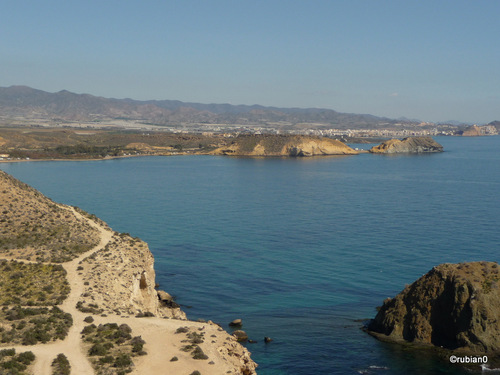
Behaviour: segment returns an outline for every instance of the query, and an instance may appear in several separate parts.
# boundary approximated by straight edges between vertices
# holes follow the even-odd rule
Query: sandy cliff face
[[[375,153],[419,153],[442,152],[444,147],[435,141],[430,137],[412,137],[410,138],[404,138],[403,140],[393,139],[384,142],[377,146],[372,147],[368,152]]]
[[[308,156],[331,155],[353,155],[359,153],[342,142],[328,138],[300,136],[270,135],[257,136],[253,135],[251,136],[242,136],[238,137],[229,145],[216,149],[212,154],[219,155],[248,156],[256,156],[260,157],[269,156],[286,156],[297,157]]]
[[[442,264],[434,268],[415,282],[407,287],[395,297],[386,300],[373,321],[369,325],[368,330],[382,338],[391,341],[404,341],[437,346],[449,349],[461,349],[477,353],[492,353],[500,351],[500,289],[498,283],[500,279],[500,268],[496,262],[472,262],[456,264]]]
[[[84,308],[90,305],[97,305],[97,309],[107,313],[133,314],[151,313],[157,316],[170,317],[180,319],[186,319],[185,314],[178,308],[169,308],[161,306],[155,287],[154,259],[146,243],[137,238],[133,238],[126,234],[115,233],[111,240],[105,248],[86,258],[80,265],[81,271],[85,285],[85,290],[80,299],[81,304]]]

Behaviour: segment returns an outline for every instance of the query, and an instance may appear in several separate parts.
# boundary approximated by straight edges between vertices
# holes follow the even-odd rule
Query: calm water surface
[[[428,353],[418,353],[377,341],[360,330],[361,320],[373,317],[384,299],[395,294],[439,263],[480,260],[497,261],[500,233],[498,229],[500,176],[500,137],[462,138],[442,137],[437,139],[445,148],[445,153],[425,155],[366,155],[304,159],[261,159],[200,156],[156,157],[90,162],[35,162],[0,164],[0,168],[38,189],[56,201],[78,206],[101,217],[116,230],[130,233],[148,242],[156,260],[157,278],[162,288],[175,295],[191,319],[206,318],[225,324],[235,318],[243,318],[245,331],[259,343],[247,345],[259,366],[259,375],[292,374],[460,374],[459,368]],[[264,335],[275,340],[266,346],[263,342]]]

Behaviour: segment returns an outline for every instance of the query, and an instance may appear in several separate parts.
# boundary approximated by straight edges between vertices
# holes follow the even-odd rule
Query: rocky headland
[[[461,136],[466,136],[470,137],[481,136],[498,135],[498,131],[496,127],[494,125],[490,125],[480,126],[474,125],[461,132]],[[457,133],[460,134],[460,132]]]
[[[0,313],[0,366],[16,366],[20,374],[48,375],[54,372],[53,362],[71,369],[74,374],[148,374],[171,373],[188,375],[199,371],[202,375],[236,374],[253,375],[257,366],[247,349],[218,325],[211,322],[190,322],[168,293],[156,290],[154,264],[154,259],[146,243],[129,235],[115,232],[101,220],[79,209],[54,202],[27,185],[0,171],[0,232],[0,302],[3,307]]]
[[[492,359],[499,356],[500,350],[500,289],[498,283],[500,279],[500,266],[495,262],[472,262],[455,264],[442,264],[435,267],[394,297],[386,299],[375,317],[367,327],[368,332],[382,340],[403,343],[411,343],[439,349],[452,350],[454,354],[462,352],[472,355],[481,355],[486,354]]]
[[[281,156],[292,157],[321,156],[326,155],[354,155],[360,153],[352,148],[337,140],[326,138],[303,136],[277,135],[246,135],[236,137],[230,144],[216,149],[211,153],[217,155],[247,156],[260,157],[279,157]]]
[[[425,153],[442,152],[444,147],[430,137],[408,137],[401,140],[397,139],[392,139],[381,143],[380,145],[372,147],[369,151],[371,153],[383,154],[406,153]]]

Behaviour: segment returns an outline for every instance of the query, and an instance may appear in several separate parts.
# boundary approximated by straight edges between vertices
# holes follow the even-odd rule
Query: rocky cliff
[[[442,152],[444,147],[435,141],[430,137],[409,137],[402,140],[392,139],[384,142],[377,146],[372,147],[368,152],[375,153],[384,153],[388,154],[395,153],[419,153]]]
[[[398,342],[410,342],[456,350],[461,350],[473,353],[498,353],[500,349],[500,289],[498,283],[500,279],[499,264],[492,262],[472,262],[456,264],[442,264],[434,268],[415,282],[407,287],[395,297],[386,299],[375,318],[369,324],[368,331],[381,339]]]
[[[491,125],[481,126],[474,125],[470,127],[463,131],[462,136],[481,136],[494,135],[498,135],[498,132],[495,126]]]
[[[133,315],[150,313],[157,316],[181,319],[186,319],[186,314],[177,307],[170,308],[159,302],[158,293],[155,289],[155,281],[154,258],[146,243],[127,234],[115,233],[105,247],[80,262],[80,269],[84,282],[84,291],[79,300],[80,309],[89,309],[89,306],[98,306],[99,313],[111,314],[115,313]]]
[[[246,136],[240,136],[234,139],[229,145],[216,149],[212,154],[221,155],[246,156],[257,156],[261,157],[270,156],[286,156],[297,157],[327,155],[351,155],[359,153],[343,143],[339,141],[328,138],[324,138],[304,136],[276,135],[248,135]]]

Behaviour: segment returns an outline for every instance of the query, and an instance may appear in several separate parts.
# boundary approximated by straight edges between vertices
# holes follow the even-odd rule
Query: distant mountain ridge
[[[389,127],[401,122],[414,123],[408,120],[397,120],[365,114],[342,113],[329,109],[307,108],[280,108],[255,105],[207,104],[183,102],[176,100],[152,100],[142,101],[130,99],[117,99],[100,97],[87,94],[78,94],[63,90],[55,93],[51,93],[24,86],[12,86],[10,87],[0,87],[0,109],[4,118],[23,116],[27,119],[45,118],[54,121],[100,121],[110,119],[130,120],[165,126],[184,124],[234,124],[260,126],[288,126],[293,127],[309,124],[319,128],[323,127],[334,128],[368,128]]]

